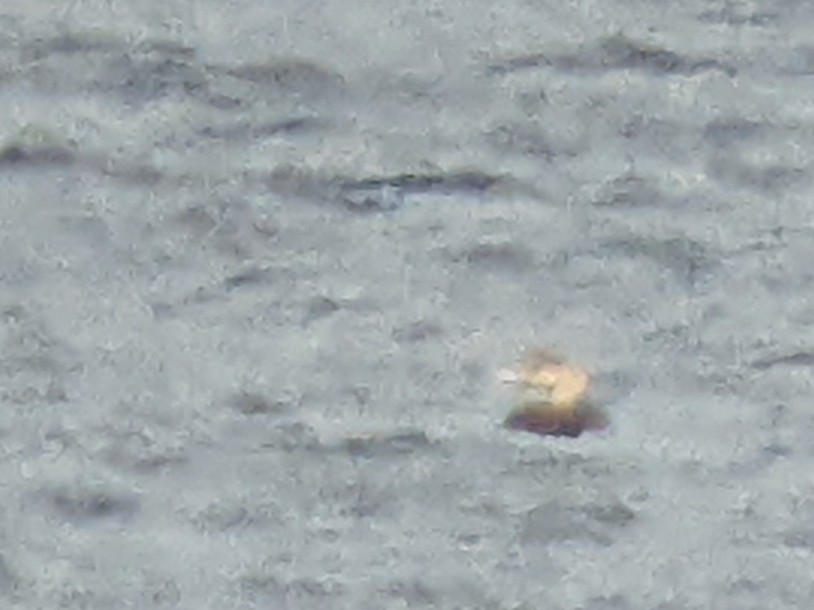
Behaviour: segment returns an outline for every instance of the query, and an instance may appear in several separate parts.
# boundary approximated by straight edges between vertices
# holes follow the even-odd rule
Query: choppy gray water
[[[814,136],[814,9],[808,2],[685,1],[339,2],[36,1],[3,3],[0,15],[0,608],[280,608],[705,609],[810,608],[814,597],[814,414],[811,391],[814,357],[812,175]],[[512,397],[494,382],[494,372],[533,345],[553,345],[596,371],[598,396],[612,415],[611,430],[573,440],[542,438],[501,428]]]

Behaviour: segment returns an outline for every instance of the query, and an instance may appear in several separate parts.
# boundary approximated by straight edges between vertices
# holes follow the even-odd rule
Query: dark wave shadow
[[[733,77],[737,74],[737,69],[732,65],[713,58],[688,56],[667,49],[633,40],[622,34],[616,34],[582,46],[573,52],[561,53],[536,53],[520,55],[501,60],[488,66],[488,72],[498,75],[507,74],[524,70],[546,68],[562,71],[583,71],[638,70],[660,75],[670,75],[675,74],[690,75],[713,70],[722,72],[728,76]]]

